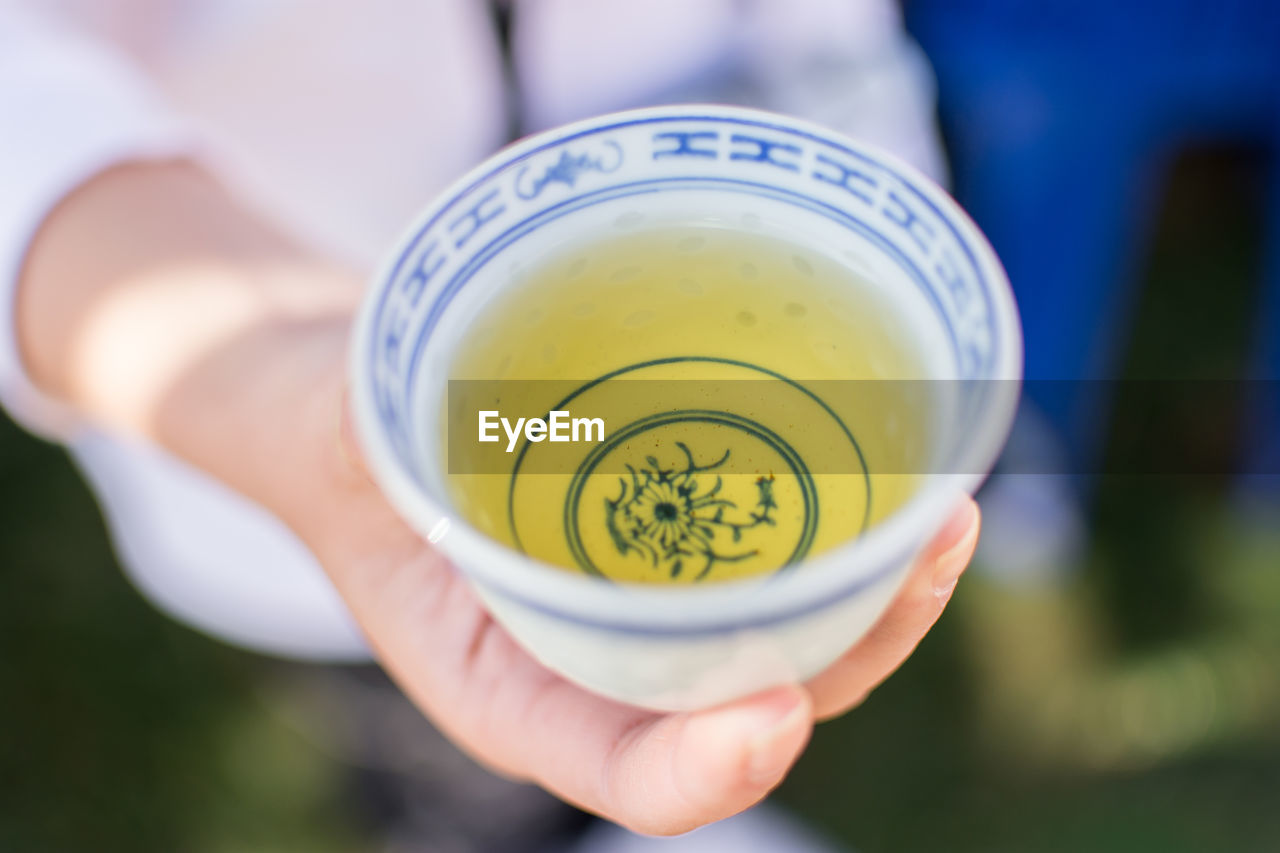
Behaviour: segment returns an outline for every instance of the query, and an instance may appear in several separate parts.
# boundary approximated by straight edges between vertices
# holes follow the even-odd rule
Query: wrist
[[[335,315],[322,318],[266,322],[247,330],[209,354],[164,399],[153,414],[153,436],[161,445],[266,507],[300,533],[323,526],[318,518],[326,507],[325,497],[339,490],[357,491],[369,485],[342,454],[341,419],[345,402],[345,371],[349,316]]]
[[[43,224],[28,254],[21,278],[16,309],[20,349],[32,380],[43,392],[71,404],[89,419],[112,428],[153,439],[273,509],[285,495],[280,481],[291,479],[320,413],[326,407],[334,421],[340,406],[347,329],[361,290],[357,278],[280,235],[239,203],[214,180],[187,163],[119,166],[95,178],[70,195]]]

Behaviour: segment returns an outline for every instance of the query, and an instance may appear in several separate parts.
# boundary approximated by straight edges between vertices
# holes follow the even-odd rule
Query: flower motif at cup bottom
[[[619,477],[620,495],[615,499],[605,499],[604,522],[615,547],[621,556],[634,552],[648,558],[652,566],[667,571],[672,578],[678,578],[691,563],[699,571],[694,580],[704,579],[719,562],[739,562],[759,554],[758,549],[743,550],[736,548],[750,531],[763,525],[774,526],[776,505],[773,492],[773,475],[754,480],[758,500],[752,510],[742,513],[735,501],[723,496],[724,478],[717,475],[713,485],[697,476],[722,467],[729,458],[729,450],[711,464],[698,465],[688,447],[682,442],[675,443],[685,457],[685,466],[665,468],[651,455],[638,470],[628,464],[629,477]]]

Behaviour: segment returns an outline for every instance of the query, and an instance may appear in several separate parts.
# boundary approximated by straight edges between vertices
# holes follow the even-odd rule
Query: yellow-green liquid
[[[449,491],[457,511],[479,530],[548,563],[621,581],[656,583],[712,582],[767,573],[796,564],[857,536],[900,506],[911,494],[927,440],[929,402],[910,381],[925,376],[905,325],[877,290],[834,260],[775,237],[704,225],[658,227],[589,243],[551,257],[527,274],[476,319],[450,369],[451,380],[504,380],[470,385],[447,408]],[[495,444],[475,444],[477,409],[499,410],[503,416],[543,416],[565,399],[572,417],[600,417],[606,424],[604,443],[520,443],[516,453],[504,453],[507,437]]]

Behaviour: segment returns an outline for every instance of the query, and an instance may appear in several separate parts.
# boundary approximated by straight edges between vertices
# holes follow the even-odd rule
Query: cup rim
[[[489,538],[425,492],[399,462],[389,438],[381,429],[369,375],[370,350],[379,299],[392,282],[398,252],[392,252],[376,269],[355,321],[348,354],[350,400],[356,436],[374,481],[407,524],[446,555],[463,575],[546,616],[608,631],[660,636],[702,634],[759,627],[800,617],[872,586],[913,559],[945,522],[964,494],[972,494],[985,478],[1011,430],[1018,394],[1010,393],[982,416],[967,447],[965,474],[931,474],[904,504],[861,534],[786,571],[698,586],[619,583],[553,566]],[[601,114],[534,134],[501,148],[445,188],[410,224],[393,245],[402,251],[455,199],[533,151],[552,144],[642,120],[717,119],[746,120],[789,133],[800,133],[873,161],[925,198],[955,229],[987,283],[999,345],[989,379],[1010,382],[1015,391],[1021,386],[1023,350],[1021,327],[1008,277],[989,242],[956,200],[913,166],[891,153],[818,124],[771,111],[718,104],[684,103]]]

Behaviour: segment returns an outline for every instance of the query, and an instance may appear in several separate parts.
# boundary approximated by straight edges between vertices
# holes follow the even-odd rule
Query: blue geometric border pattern
[[[422,346],[453,297],[499,249],[560,214],[622,195],[700,185],[750,192],[805,206],[863,234],[896,260],[932,305],[950,336],[962,379],[986,376],[997,357],[994,301],[972,248],[936,204],[890,167],[822,136],[766,122],[725,116],[679,116],[636,119],[594,128],[538,146],[476,178],[418,231],[395,263],[373,317],[371,382],[380,418],[403,460],[413,462],[409,412],[413,376]]]

